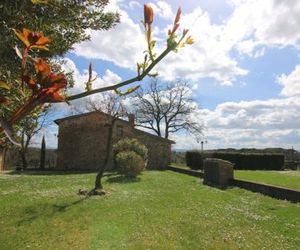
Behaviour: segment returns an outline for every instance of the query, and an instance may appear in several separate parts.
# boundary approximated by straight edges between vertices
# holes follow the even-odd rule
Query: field
[[[278,186],[284,187],[292,189],[300,190],[300,171],[255,171],[239,170],[235,170],[234,173],[235,178],[250,181]]]
[[[236,188],[223,191],[203,185],[198,178],[188,176],[171,172],[147,171],[139,179],[129,179],[112,173],[106,174],[104,186],[111,193],[106,196],[92,197],[85,199],[76,194],[79,188],[87,188],[92,187],[95,177],[93,173],[80,174],[54,173],[0,174],[0,249],[159,249],[300,249],[300,205],[274,199],[255,193]]]

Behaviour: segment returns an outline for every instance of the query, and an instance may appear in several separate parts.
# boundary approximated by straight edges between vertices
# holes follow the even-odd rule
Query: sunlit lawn
[[[300,190],[300,171],[253,171],[239,170],[235,170],[234,173],[235,178],[262,183],[285,187],[292,189]]]
[[[223,191],[202,185],[198,178],[170,172],[149,171],[144,173],[139,180],[127,179],[114,174],[106,177],[104,184],[106,189],[110,191],[110,195],[83,199],[76,194],[79,188],[91,188],[96,174],[68,174],[20,175],[0,174],[0,249],[181,249],[300,249],[300,205],[274,199],[240,189],[234,188]]]

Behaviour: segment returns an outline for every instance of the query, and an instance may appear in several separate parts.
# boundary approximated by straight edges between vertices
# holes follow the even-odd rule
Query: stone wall
[[[230,183],[233,178],[233,164],[230,162],[219,159],[212,158],[208,158],[204,160],[204,178],[203,182],[204,184],[222,188],[226,188]]]
[[[91,169],[97,169],[99,166],[104,164],[108,134],[109,126],[111,123],[111,117],[101,113],[91,113],[89,114],[59,121],[58,155],[57,163],[57,167],[63,169],[80,169],[84,170]],[[119,119],[115,122],[113,136],[113,144],[123,138],[136,138],[148,148],[148,169],[164,169],[170,163],[171,157],[171,142],[161,138],[139,130],[132,126],[134,125]],[[112,158],[110,160],[111,166],[113,163]]]

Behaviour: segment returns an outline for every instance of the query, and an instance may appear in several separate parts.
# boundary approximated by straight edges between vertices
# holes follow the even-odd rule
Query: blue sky
[[[170,81],[180,78],[190,83],[193,96],[200,107],[193,118],[205,124],[204,137],[208,142],[206,148],[280,147],[300,149],[300,68],[299,64],[300,12],[300,0],[253,0],[167,1],[154,0],[149,2],[155,11],[154,29],[153,33],[158,45],[157,50],[164,48],[167,30],[172,24],[178,6],[182,6],[183,14],[180,28],[189,28],[196,44],[186,47],[164,59],[162,63],[155,68],[162,82]],[[135,75],[135,65],[142,57],[146,45],[140,21],[143,17],[143,1],[113,0],[107,9],[117,11],[121,14],[121,23],[111,30],[104,32],[91,32],[91,41],[80,43],[64,57],[67,61],[66,69],[75,71],[76,86],[71,92],[78,92],[82,90],[88,64],[92,61],[95,72],[100,76],[94,87],[108,85]],[[200,148],[199,144],[189,135],[180,133],[172,137],[177,143],[175,148],[182,149]],[[42,132],[49,135],[49,145],[56,148],[56,128],[54,124]],[[54,117],[64,116],[69,109],[63,105],[57,105]],[[143,81],[144,86],[148,81]]]

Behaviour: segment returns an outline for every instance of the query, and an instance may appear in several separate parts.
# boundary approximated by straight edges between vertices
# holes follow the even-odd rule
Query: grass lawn
[[[169,165],[176,167],[188,169],[192,169],[189,167],[185,165],[187,164],[180,163],[172,163]]]
[[[235,170],[234,172],[234,176],[235,178],[245,180],[268,184],[285,187],[293,189],[300,190],[300,171],[255,171],[239,170]]]
[[[105,177],[104,185],[112,194],[105,196],[91,197],[87,199],[80,198],[76,193],[79,188],[88,188],[93,186],[95,174],[50,174],[0,174],[0,249],[182,249],[300,249],[300,205],[274,199],[259,194],[236,188],[229,189],[224,191],[202,185],[198,178],[172,172],[147,171],[137,180],[127,179],[115,174],[111,174]]]

